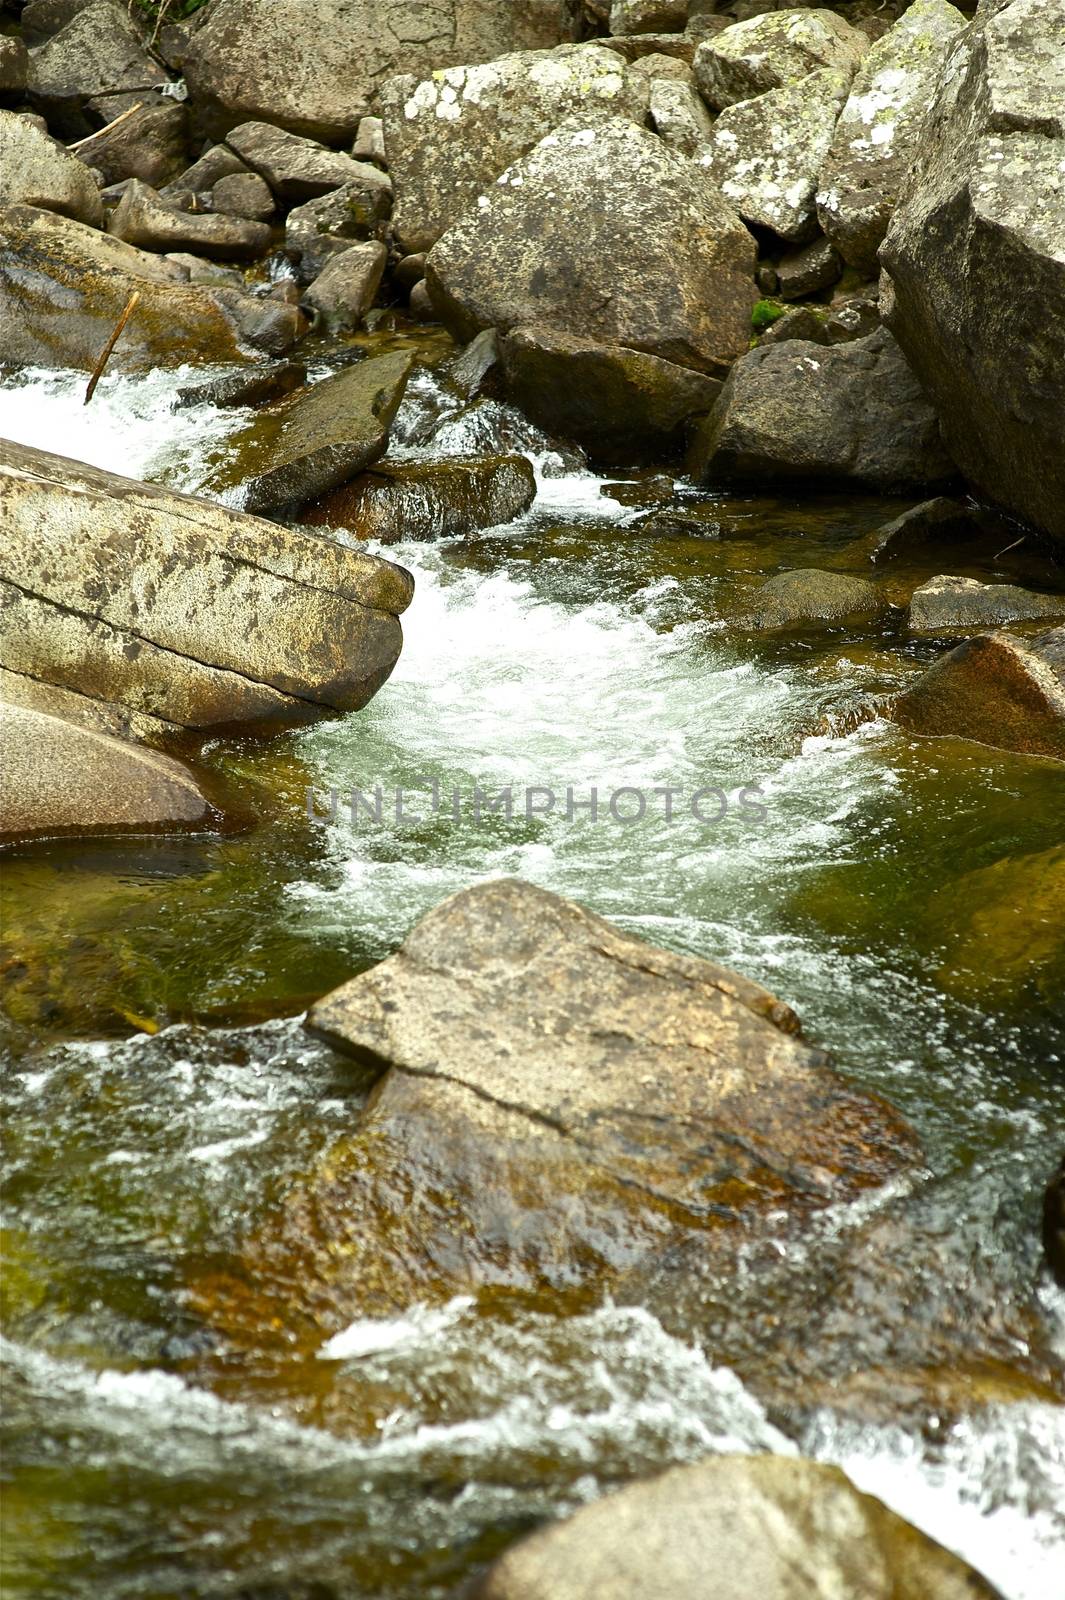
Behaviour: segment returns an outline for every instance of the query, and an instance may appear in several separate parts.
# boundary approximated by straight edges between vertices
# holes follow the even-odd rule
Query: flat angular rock
[[[841,261],[833,245],[826,238],[819,238],[802,248],[788,253],[778,262],[777,271],[780,297],[785,300],[796,300],[815,294],[836,282],[841,274]]]
[[[1065,616],[1065,599],[1055,595],[1037,593],[1011,584],[985,584],[966,577],[941,575],[931,579],[913,592],[909,609],[909,628],[915,632],[933,632],[963,628],[979,630],[1005,626],[1011,623]]]
[[[0,205],[23,204],[57,212],[94,227],[102,227],[104,218],[99,190],[87,166],[30,121],[11,112],[0,110]]]
[[[247,174],[251,170],[223,143],[208,148],[197,161],[177,175],[167,184],[159,189],[159,198],[166,203],[184,210],[188,210],[193,196],[207,202],[215,184],[229,174]]]
[[[868,617],[887,609],[887,603],[875,585],[866,579],[843,573],[814,569],[799,569],[777,574],[766,581],[754,595],[751,609],[740,619],[741,625],[760,631],[766,631],[809,623],[839,623],[849,618]]]
[[[683,448],[685,425],[692,416],[710,412],[722,387],[717,379],[645,353],[539,328],[518,328],[503,340],[501,349],[508,395],[535,422],[547,431],[578,440],[598,464],[623,466],[635,461],[661,459]]]
[[[517,162],[437,244],[426,259],[426,281],[441,320],[464,342],[486,327],[543,326],[610,345],[622,345],[712,374],[723,372],[748,343],[754,287],[754,243],[705,171],[633,123],[616,118],[587,126],[563,125]]]
[[[297,204],[316,198],[364,176],[360,164],[347,155],[263,122],[246,122],[232,129],[226,136],[226,143],[248,167],[261,176],[280,199]]]
[[[868,37],[830,10],[793,10],[768,12],[734,24],[699,45],[693,61],[697,85],[710,106],[719,109],[798,82],[822,67],[838,71],[849,81],[869,46]]]
[[[51,127],[65,138],[79,138],[92,132],[92,124],[86,120],[86,102],[103,99],[114,104],[113,116],[124,108],[119,97],[142,94],[170,81],[168,73],[151,57],[121,0],[95,0],[74,12],[67,24],[31,54],[27,89],[33,105],[46,113]]]
[[[964,501],[942,496],[921,502],[876,530],[868,539],[869,560],[876,565],[924,551],[931,543],[969,541],[980,534],[980,522],[974,507]]]
[[[270,228],[264,223],[231,216],[190,213],[168,208],[150,187],[135,179],[130,182],[108,224],[108,232],[136,247],[162,253],[188,250],[219,260],[252,259],[265,253],[271,241]]]
[[[724,195],[746,221],[770,229],[784,238],[801,243],[817,230],[815,195],[818,177],[832,141],[836,121],[847,94],[849,78],[835,70],[826,70],[812,73],[800,81],[727,107],[716,120],[706,150],[698,159],[705,162]]]
[[[332,258],[349,248],[352,243],[372,237],[387,217],[392,206],[392,188],[387,176],[367,166],[362,177],[326,195],[295,208],[288,215],[285,226],[286,249],[299,258],[300,274],[304,282],[310,282],[322,271]]]
[[[211,207],[214,212],[254,221],[264,222],[273,216],[276,208],[273,194],[265,181],[254,172],[237,172],[220,177],[211,189]]]
[[[490,458],[450,458],[430,462],[378,463],[375,468],[324,497],[300,519],[307,524],[342,527],[362,538],[372,538],[385,543],[466,536],[484,529],[506,525],[528,510],[536,496],[536,479],[528,458],[515,455]]]
[[[828,348],[798,340],[758,347],[736,363],[709,418],[697,428],[689,455],[689,469],[699,481],[733,478],[744,480],[809,479],[859,484],[886,490],[945,483],[955,474],[941,443],[937,420],[891,336],[882,330],[866,339]]]
[[[305,533],[276,527],[211,503],[136,482],[26,447],[6,443],[2,450],[4,639],[5,663],[13,671],[183,726],[202,728],[240,723],[295,722],[364,705],[390,673],[400,650],[399,616],[413,592],[409,576],[389,563]]]
[[[859,66],[819,177],[817,201],[819,224],[849,265],[871,274],[876,271],[878,249],[883,240],[902,184],[917,153],[923,124],[950,44],[968,19],[946,0],[914,0],[897,23],[872,46]]]
[[[199,384],[183,386],[177,392],[177,404],[186,406],[208,404],[217,407],[236,407],[255,406],[284,397],[307,383],[307,368],[302,362],[291,360],[271,363],[257,368],[228,373]]]
[[[941,417],[945,438],[963,473],[982,493],[1065,545],[1065,463],[1061,421],[1065,408],[1065,0],[994,0],[954,39],[907,179],[880,254],[894,290],[886,299],[887,319]]]
[[[1022,641],[1005,632],[978,635],[939,659],[916,683],[896,700],[892,715],[904,728],[921,735],[959,737],[1011,751],[1065,759],[1065,627],[1059,627],[1032,640]]]
[[[573,113],[587,123],[597,117],[623,116],[642,122],[648,108],[647,82],[632,77],[617,54],[594,44],[551,51],[515,53],[484,64],[448,68],[418,83],[401,77],[386,85],[380,97],[389,170],[396,188],[394,227],[399,248],[408,253],[428,250],[452,224],[458,221],[510,166]]]
[[[353,245],[330,261],[308,289],[304,298],[306,304],[318,311],[325,327],[331,331],[351,331],[361,326],[367,312],[373,305],[387,262],[387,249],[383,243],[371,241]]]

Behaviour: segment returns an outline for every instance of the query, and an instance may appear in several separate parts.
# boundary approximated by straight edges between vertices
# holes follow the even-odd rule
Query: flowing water
[[[866,571],[857,543],[899,508],[863,497],[721,497],[646,476],[604,484],[495,402],[463,407],[431,349],[399,416],[394,451],[413,456],[519,446],[538,466],[538,502],[518,523],[468,539],[390,547],[418,581],[398,669],[365,712],[269,741],[210,741],[198,756],[256,825],[205,839],[160,837],[39,845],[8,859],[3,876],[7,1047],[5,1594],[51,1598],[446,1596],[518,1532],[656,1466],[724,1450],[798,1451],[831,1461],[984,1571],[1010,1600],[1065,1597],[1065,1297],[1039,1273],[1040,1187],[1061,1154],[1065,1068],[1065,909],[1030,892],[1065,841],[1065,770],[968,744],[913,740],[868,709],[920,670],[938,647],[910,643],[895,625],[751,641],[728,624],[763,577],[795,565]],[[187,1283],[228,1260],[286,1185],[352,1126],[368,1087],[352,1067],[300,1031],[307,1001],[393,950],[420,915],[456,888],[508,873],[575,897],[649,940],[732,964],[785,997],[853,1079],[888,1095],[918,1127],[926,1165],[870,1202],[829,1215],[767,1273],[691,1283],[684,1302],[564,1308],[469,1298],[339,1330],[320,1353],[321,1386],[343,1396],[351,1427],[331,1426],[247,1385],[209,1388]],[[245,413],[173,405],[180,377],[105,378],[89,410],[70,374],[29,373],[0,393],[0,434],[193,490]],[[898,1372],[895,1411],[828,1402],[827,1384]],[[918,1368],[947,1391],[963,1366],[970,1404],[930,1407],[912,1394]],[[1048,585],[1023,548],[992,570]]]

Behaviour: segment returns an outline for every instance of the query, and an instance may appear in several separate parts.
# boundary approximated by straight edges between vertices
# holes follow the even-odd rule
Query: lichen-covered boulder
[[[804,242],[817,231],[815,196],[819,174],[831,144],[836,123],[848,91],[849,77],[831,68],[811,73],[798,82],[729,106],[718,116],[700,160],[706,164],[725,196],[746,222],[768,228],[789,241]]]
[[[797,82],[821,68],[836,69],[850,81],[869,45],[869,38],[831,10],[770,11],[738,22],[702,42],[697,48],[693,63],[697,85],[710,106],[719,109]]]
[[[1065,597],[1048,594],[1040,594],[1012,584],[986,584],[963,576],[938,575],[918,587],[910,598],[909,627],[914,632],[935,632],[963,628],[980,631],[1013,623],[1065,616]]]
[[[941,658],[895,701],[891,715],[903,727],[919,735],[960,737],[1002,749],[1065,760],[1065,627],[1058,627],[1034,639],[1022,640],[1003,631],[971,638]]]
[[[690,471],[700,480],[808,479],[861,485],[887,490],[942,484],[956,475],[942,444],[937,420],[892,337],[883,329],[867,338],[829,347],[797,339],[761,346],[735,363],[711,415],[695,429],[689,456]]]
[[[754,289],[755,243],[703,168],[664,145],[653,133],[621,118],[584,125],[569,122],[550,134],[510,168],[440,240],[426,259],[426,280],[439,316],[458,337],[470,340],[481,328],[535,325],[635,349],[712,374],[723,372],[748,344]]]
[[[880,253],[894,289],[887,299],[887,319],[939,414],[948,445],[967,478],[989,497],[1065,544],[1065,451],[1062,446],[1065,405],[1065,49],[1065,0],[988,0],[950,48],[914,163]]]
[[[513,455],[481,458],[454,458],[409,462],[384,462],[321,499],[300,517],[306,524],[341,527],[361,538],[372,538],[384,543],[468,536],[476,531],[508,524],[531,507],[537,490],[532,466],[525,456]]]
[[[103,207],[97,186],[86,165],[28,119],[0,109],[0,205],[24,204],[61,213],[94,227],[103,226]]]
[[[627,71],[625,62],[614,52],[594,44],[582,47],[566,46],[550,51],[512,53],[485,64],[447,68],[419,82],[403,76],[385,85],[380,97],[386,153],[396,192],[394,228],[399,247],[406,253],[427,251],[453,222],[457,221],[507,168],[572,113],[587,122],[597,116],[625,116],[641,122],[648,106],[648,84]]]
[[[249,119],[263,120],[314,138],[338,143],[353,138],[375,92],[389,75],[401,72],[427,73],[453,64],[487,61],[509,50],[549,48],[579,36],[580,7],[575,0],[435,0],[433,5],[411,5],[408,0],[215,0],[185,51],[183,63],[197,122],[213,138]]]
[[[712,130],[712,118],[686,75],[651,78],[649,85],[649,110],[652,126],[663,141],[683,155],[694,156],[704,150]]]

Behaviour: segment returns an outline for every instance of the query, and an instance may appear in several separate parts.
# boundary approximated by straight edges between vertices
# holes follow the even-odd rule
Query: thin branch
[[[96,364],[87,387],[83,403],[87,405],[91,400],[113,350],[140,298],[140,291],[133,291],[121,315]]]
[[[137,102],[107,124],[91,134],[67,147],[71,151],[77,151],[108,133],[132,116],[143,107],[143,102]]]

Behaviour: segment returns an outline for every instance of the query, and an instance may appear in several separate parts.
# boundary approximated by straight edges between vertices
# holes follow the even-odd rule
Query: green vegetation
[[[761,299],[753,307],[751,317],[751,324],[755,333],[762,333],[784,314],[788,308],[781,302],[771,299]]]

